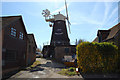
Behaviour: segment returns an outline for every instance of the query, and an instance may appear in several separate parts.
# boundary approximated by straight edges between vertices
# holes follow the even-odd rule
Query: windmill
[[[70,29],[70,24],[71,26],[69,19],[68,13],[66,0],[65,0],[66,14],[66,16],[65,16],[59,12],[59,13],[55,15],[51,15],[49,10],[48,9],[44,10],[43,10],[42,14],[45,18],[46,22],[49,22],[50,27],[54,27],[52,29],[52,33],[50,45],[53,46],[66,45],[70,45],[70,40],[68,36],[66,24],[66,20],[68,24],[69,31],[71,34]]]

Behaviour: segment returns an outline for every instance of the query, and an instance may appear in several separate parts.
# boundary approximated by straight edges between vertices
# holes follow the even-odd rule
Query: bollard
[[[79,77],[80,68],[76,68],[76,72]]]

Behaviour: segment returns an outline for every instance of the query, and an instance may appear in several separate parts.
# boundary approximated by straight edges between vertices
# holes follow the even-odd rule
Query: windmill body
[[[70,41],[68,37],[68,35],[67,31],[65,18],[67,18],[65,16],[59,13],[60,14],[54,15],[54,19],[52,33],[50,45],[54,46],[65,45],[70,45],[69,41]]]

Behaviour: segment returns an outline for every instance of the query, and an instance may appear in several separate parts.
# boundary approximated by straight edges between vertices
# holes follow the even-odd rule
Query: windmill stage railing
[[[50,15],[49,17],[45,17],[46,22],[50,22],[54,21],[54,15]]]
[[[71,40],[70,45],[76,45],[76,41],[72,41]],[[45,43],[44,41],[43,46],[46,45],[50,45],[50,42],[48,41],[46,42]],[[68,43],[62,42],[60,42],[64,44],[63,45]],[[54,45],[56,42],[53,42]]]

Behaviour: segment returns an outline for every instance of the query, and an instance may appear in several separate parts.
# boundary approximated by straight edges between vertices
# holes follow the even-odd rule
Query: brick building
[[[37,47],[35,39],[33,34],[29,34],[27,35],[28,39],[27,50],[27,65],[29,65],[33,63],[36,59],[36,49]]]
[[[2,52],[1,50],[2,54],[2,75],[3,77],[12,72],[20,69],[26,67],[26,65],[31,64],[35,61],[36,57],[35,59],[36,46],[37,47],[35,42],[34,35],[32,34],[27,34],[27,32],[25,28],[24,22],[23,21],[22,16],[7,16],[3,17],[0,17],[0,18],[2,21]],[[32,50],[32,52],[28,53],[29,50]],[[31,48],[27,47],[30,45],[31,45]]]

